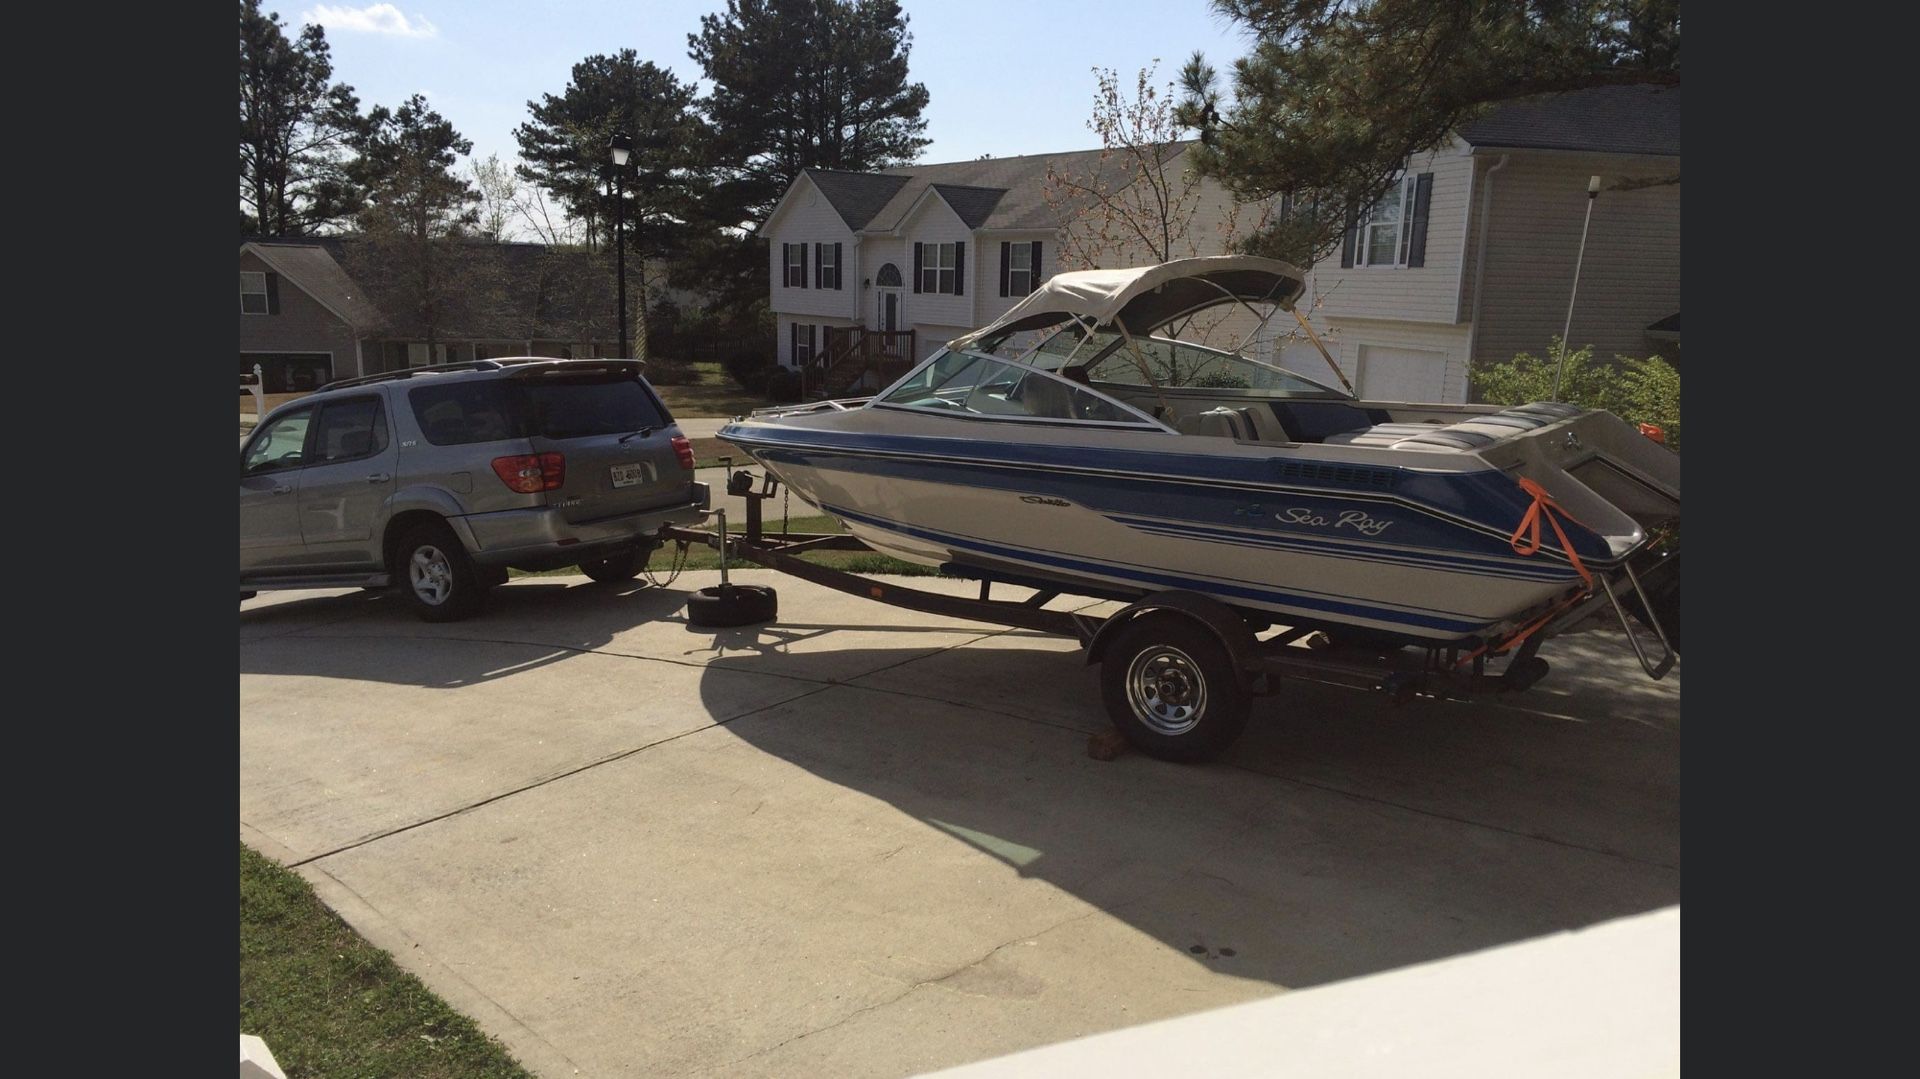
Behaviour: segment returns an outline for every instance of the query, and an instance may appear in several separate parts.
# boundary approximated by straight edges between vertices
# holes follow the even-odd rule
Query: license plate
[[[646,469],[642,463],[614,464],[610,470],[612,484],[613,488],[622,488],[640,483],[646,479]]]

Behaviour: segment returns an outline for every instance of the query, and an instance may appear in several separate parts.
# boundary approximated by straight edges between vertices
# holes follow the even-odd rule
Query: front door
[[[899,330],[900,318],[901,290],[892,288],[881,288],[876,290],[878,295],[877,328],[885,332],[893,332]]]
[[[395,483],[397,448],[391,438],[381,396],[374,393],[325,402],[316,421],[309,451],[311,459],[302,472],[298,493],[299,517],[306,562],[318,569],[378,569],[381,561],[378,526],[384,522]]]

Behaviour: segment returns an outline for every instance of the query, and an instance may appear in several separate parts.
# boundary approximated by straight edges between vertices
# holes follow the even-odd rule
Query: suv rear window
[[[646,387],[635,379],[572,379],[526,380],[516,387],[522,392],[531,432],[554,440],[592,436],[621,434],[665,424],[661,411]]]
[[[420,429],[430,443],[441,446],[469,444],[540,435],[553,440],[626,433],[648,427],[661,427],[666,421],[659,405],[639,379],[591,377],[533,380],[503,379],[464,382],[412,388],[407,395]]]

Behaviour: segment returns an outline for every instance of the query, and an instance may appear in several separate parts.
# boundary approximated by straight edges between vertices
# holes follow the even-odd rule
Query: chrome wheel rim
[[[1135,717],[1155,733],[1172,736],[1188,733],[1197,726],[1206,709],[1207,695],[1206,682],[1197,665],[1188,654],[1173,646],[1159,645],[1138,653],[1129,665],[1126,682],[1129,705]]]
[[[439,606],[447,600],[453,589],[451,560],[436,545],[424,544],[415,549],[409,562],[408,573],[413,592],[421,601],[431,606]]]

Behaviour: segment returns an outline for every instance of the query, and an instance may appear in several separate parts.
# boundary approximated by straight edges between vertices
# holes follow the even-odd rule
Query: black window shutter
[[[834,265],[834,278],[833,289],[842,291],[844,270],[843,257],[843,246],[841,242],[835,242],[833,246],[835,254]]]
[[[1407,264],[1410,268],[1424,266],[1428,227],[1429,207],[1433,177],[1433,173],[1421,173],[1416,179],[1411,226],[1411,245]]]
[[[964,295],[965,263],[965,242],[956,242],[954,263],[955,281],[954,295]]]
[[[1350,268],[1354,265],[1358,218],[1357,212],[1350,210],[1347,216],[1347,222],[1343,240],[1341,261],[1340,265],[1344,268]]]
[[[1036,290],[1040,282],[1042,259],[1042,241],[1031,241],[1029,292]]]
[[[1011,243],[1002,241],[1000,248],[999,295],[1004,298],[1010,295],[1010,277]]]
[[[790,364],[797,364],[798,360],[798,356],[796,348],[797,336],[797,324],[789,323],[789,355],[788,359]]]
[[[279,274],[271,272],[264,274],[267,300],[267,314],[280,314],[279,285]]]
[[[791,243],[783,243],[781,261],[781,287],[788,287],[790,283]]]
[[[913,246],[913,292],[917,294],[922,292],[923,245],[916,242]]]
[[[822,263],[825,244],[815,244],[813,253],[814,279],[816,288],[824,289],[828,287],[828,281],[822,270]]]
[[[808,324],[809,361],[811,362],[816,359],[818,355],[817,348],[817,336],[816,332],[817,328],[816,324]]]

